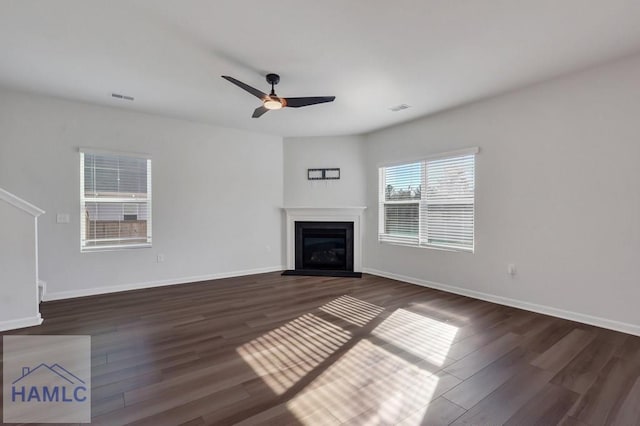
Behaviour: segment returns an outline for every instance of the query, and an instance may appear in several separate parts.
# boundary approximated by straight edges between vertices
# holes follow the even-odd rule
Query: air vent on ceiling
[[[130,101],[133,101],[134,99],[133,97],[125,95],[114,93],[113,93],[110,95],[114,98]]]
[[[410,106],[406,104],[402,104],[389,108],[391,111],[395,112],[403,110],[410,108]]]

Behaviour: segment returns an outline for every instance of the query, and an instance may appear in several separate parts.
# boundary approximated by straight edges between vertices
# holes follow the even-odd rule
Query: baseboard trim
[[[0,321],[0,332],[9,330],[13,330],[28,327],[36,326],[42,324],[43,320],[39,313],[37,316],[4,321]]]
[[[197,282],[259,274],[264,273],[280,271],[286,269],[283,265],[269,267],[252,269],[204,275],[175,278],[163,280],[129,284],[67,291],[55,292],[48,291],[45,296],[44,301],[51,301],[68,299],[120,292],[134,290],[157,287],[192,283]]]
[[[447,292],[461,295],[494,303],[552,316],[595,326],[613,330],[633,335],[640,336],[640,325],[636,325],[580,313],[532,303],[481,292],[421,279],[369,268],[363,268],[363,272],[374,275]]]

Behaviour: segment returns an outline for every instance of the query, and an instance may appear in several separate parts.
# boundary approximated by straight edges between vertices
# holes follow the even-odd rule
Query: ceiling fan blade
[[[296,108],[301,107],[323,103],[331,102],[335,100],[335,96],[326,96],[324,97],[304,97],[290,98],[286,98],[286,106]]]
[[[242,82],[232,77],[228,76],[220,76],[223,78],[241,88],[259,98],[263,101],[267,96],[265,93]]]
[[[258,118],[270,110],[268,109],[263,106],[259,106],[261,107],[256,108],[253,113],[252,118]]]

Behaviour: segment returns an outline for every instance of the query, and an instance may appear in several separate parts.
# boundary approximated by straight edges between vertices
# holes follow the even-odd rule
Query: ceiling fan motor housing
[[[269,84],[274,85],[278,84],[280,80],[280,75],[271,73],[266,75],[266,80]]]

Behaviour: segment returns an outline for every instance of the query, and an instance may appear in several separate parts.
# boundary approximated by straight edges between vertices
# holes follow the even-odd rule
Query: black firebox
[[[311,222],[295,221],[295,271],[285,271],[284,275],[309,275],[332,276],[361,277],[361,273],[354,273],[354,241],[353,222]]]

